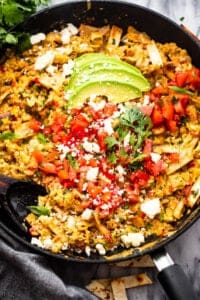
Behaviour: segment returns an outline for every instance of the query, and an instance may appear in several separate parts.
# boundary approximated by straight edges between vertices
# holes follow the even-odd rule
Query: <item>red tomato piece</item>
[[[162,108],[162,113],[163,117],[167,120],[173,120],[174,114],[174,106],[171,101],[171,98],[170,100],[167,96],[167,98],[163,99]]]
[[[161,107],[157,104],[155,104],[155,105],[152,112],[151,117],[153,124],[156,125],[162,123],[164,121],[164,117],[163,116]]]
[[[29,122],[29,127],[35,132],[40,132],[41,130],[41,126],[42,126],[41,122],[33,118],[33,120],[32,118]]]
[[[180,87],[184,87],[188,78],[188,72],[177,72],[175,75],[175,81],[176,85]]]
[[[57,169],[55,165],[53,163],[42,161],[40,167],[39,165],[39,169],[43,172],[47,174],[51,174],[53,175],[57,174]]]
[[[130,178],[132,182],[137,184],[141,187],[147,186],[146,185],[149,179],[149,174],[147,174],[147,172],[142,170],[138,170],[136,171],[131,173]]]
[[[143,105],[145,106],[141,106],[140,109],[140,110],[144,115],[149,116],[152,114],[153,109],[153,105]]]

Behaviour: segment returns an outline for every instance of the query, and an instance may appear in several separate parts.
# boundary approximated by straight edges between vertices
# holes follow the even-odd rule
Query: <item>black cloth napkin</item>
[[[35,253],[28,247],[17,240],[10,232],[5,224],[0,221],[0,299],[5,300],[65,300],[69,299],[82,300],[97,300],[98,298],[83,288],[85,284],[89,283],[99,266],[95,264],[88,265],[84,263],[79,263],[69,262],[49,257],[39,253]],[[0,220],[2,219],[0,213]]]

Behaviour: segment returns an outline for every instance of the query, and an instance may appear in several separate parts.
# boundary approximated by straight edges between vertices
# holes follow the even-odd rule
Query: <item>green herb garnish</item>
[[[107,137],[106,136],[105,142],[108,148],[109,149],[110,149],[117,144],[118,144],[118,143],[115,137],[111,136]]]
[[[5,133],[0,133],[0,140],[10,140],[16,137],[15,133],[13,132],[3,132]]]
[[[50,211],[47,207],[41,206],[28,206],[27,208],[34,214],[38,216],[45,215],[49,216],[50,215]]]
[[[71,166],[75,169],[79,168],[78,167],[78,164],[76,158],[72,156],[72,155],[70,152],[68,155],[67,153],[67,158]]]
[[[181,88],[177,86],[169,86],[170,89],[174,90],[174,91],[179,93],[191,95],[191,96],[195,94],[194,93],[184,88]]]
[[[109,162],[114,164],[115,163],[117,162],[117,155],[116,157],[115,153],[112,152],[108,154],[107,157],[107,158]]]
[[[121,125],[129,127],[133,129],[136,134],[137,132],[137,141],[135,147],[135,151],[139,148],[140,148],[144,140],[149,136],[151,132],[152,124],[150,117],[149,117],[145,115],[140,111],[138,107],[127,107],[125,111],[121,114],[120,118],[119,122],[120,120]]]
[[[0,3],[0,47],[1,49],[4,44],[16,45],[21,42],[24,38],[24,33],[17,33],[14,31],[12,31],[12,28],[22,22],[27,17],[36,12],[37,8],[41,5],[46,5],[51,1],[47,0],[12,0],[1,0]],[[27,38],[27,36],[29,35],[25,34]],[[22,47],[22,45],[19,46]]]
[[[47,142],[45,135],[41,133],[40,132],[37,136],[38,141],[42,144],[46,144]]]

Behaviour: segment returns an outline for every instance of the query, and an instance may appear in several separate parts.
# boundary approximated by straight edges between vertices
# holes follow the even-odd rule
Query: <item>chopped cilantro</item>
[[[112,162],[113,164],[117,162],[117,158],[115,154],[115,153],[112,152],[107,155],[107,158],[111,164]]]
[[[115,137],[111,136],[107,137],[106,136],[105,142],[109,150],[110,149],[115,145],[118,144],[118,143]]]
[[[78,164],[76,158],[72,156],[72,155],[70,152],[67,156],[67,158],[71,166],[75,169],[79,168],[78,167]]]
[[[184,18],[183,16],[178,19],[182,22],[185,18],[185,16]]]
[[[2,132],[4,133],[0,133],[0,140],[10,140],[16,137],[15,133],[13,132]]]
[[[4,44],[16,45],[21,42],[24,38],[24,33],[20,33],[12,32],[12,28],[21,22],[27,17],[35,12],[40,5],[46,5],[51,1],[47,0],[28,0],[30,1],[24,0],[23,1],[17,0],[13,0],[5,1],[7,0],[2,0],[0,3],[0,47],[1,49]],[[28,45],[26,41],[26,46]],[[24,43],[23,48],[25,45]],[[22,47],[22,45],[19,46]],[[27,33],[26,36],[27,38]]]
[[[193,95],[194,95],[194,93],[184,88],[181,88],[177,86],[170,86],[169,88],[175,91],[176,92],[184,94]]]
[[[46,137],[43,135],[45,134],[39,133],[37,136],[38,141],[42,144],[46,144],[47,142]]]
[[[50,215],[50,211],[47,207],[41,206],[28,206],[27,208],[34,214],[38,216],[45,215],[49,216]]]
[[[140,111],[138,107],[127,107],[125,111],[121,114],[120,119],[120,123],[125,126],[130,127],[132,128],[137,135],[137,140],[136,144],[134,148],[135,152],[141,147],[145,139],[146,138],[150,135],[152,126],[151,118],[145,115]]]

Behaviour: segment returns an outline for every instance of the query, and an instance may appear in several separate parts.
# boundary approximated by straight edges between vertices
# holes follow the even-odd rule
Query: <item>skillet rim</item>
[[[186,219],[188,220],[181,223],[180,221],[181,225],[176,232],[160,241],[159,241],[153,246],[143,250],[139,251],[133,248],[134,252],[124,257],[118,257],[110,259],[106,259],[100,255],[97,259],[89,258],[85,257],[81,258],[78,256],[73,256],[66,257],[61,254],[56,254],[33,245],[29,242],[11,230],[4,224],[0,220],[0,226],[20,242],[21,242],[33,250],[39,253],[44,254],[48,256],[66,261],[78,262],[89,263],[108,263],[122,261],[141,256],[146,254],[150,254],[166,245],[175,239],[188,229],[200,216],[200,207],[196,207],[189,215]],[[135,8],[146,14],[147,13],[167,23],[174,28],[175,31],[180,32],[187,38],[189,45],[194,43],[193,47],[196,47],[196,49],[200,50],[200,43],[192,36],[187,32],[182,29],[177,23],[165,16],[153,10],[137,4],[126,1],[117,0],[111,1],[98,0],[88,1],[87,0],[83,1],[78,0],[76,1],[68,1],[64,3],[56,4],[49,7],[41,10],[32,15],[28,18],[22,23],[16,27],[16,31],[27,26],[32,22],[37,21],[37,19],[50,13],[55,13],[55,11],[67,7],[79,5],[82,6],[86,6],[90,3],[96,5],[109,5],[113,6],[117,4],[127,8],[133,9]],[[52,29],[50,28],[46,32]],[[67,20],[64,21],[67,23]],[[189,53],[192,58],[191,54]]]

